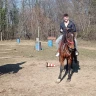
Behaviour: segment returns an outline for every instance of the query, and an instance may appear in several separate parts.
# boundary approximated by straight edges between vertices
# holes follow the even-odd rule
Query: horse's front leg
[[[70,58],[68,58],[68,79],[66,80],[70,81],[71,79],[71,75],[70,70],[71,72],[71,65],[72,67],[71,63],[72,65],[72,59]]]
[[[62,82],[61,81],[62,72],[64,69],[64,62],[65,58],[61,57],[59,57],[60,65],[60,71],[57,82],[58,83]]]

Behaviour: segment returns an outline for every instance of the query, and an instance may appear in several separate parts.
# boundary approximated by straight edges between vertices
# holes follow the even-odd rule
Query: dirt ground
[[[35,47],[35,42],[30,40],[28,41],[21,40],[21,43],[19,44],[18,45],[16,41],[6,41],[0,42],[0,96],[96,96],[96,49],[96,45],[94,42],[90,42],[79,40],[78,47],[80,55],[78,57],[78,62],[79,60],[78,67],[75,63],[74,66],[74,72],[73,74],[70,82],[67,82],[67,75],[58,85],[56,82],[57,79],[59,74],[59,64],[58,57],[55,57],[56,50],[55,45],[51,48],[50,49],[47,45],[47,42],[42,42],[42,50],[38,52],[38,51],[35,50],[34,45]],[[57,65],[54,67],[46,67],[46,62],[48,62]]]

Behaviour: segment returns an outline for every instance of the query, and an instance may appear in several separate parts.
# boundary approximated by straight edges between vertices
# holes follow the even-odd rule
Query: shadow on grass
[[[78,73],[78,70],[80,70],[79,61],[76,62],[78,63],[73,62],[73,64],[71,74],[71,79],[74,73]],[[61,81],[65,78],[68,73],[67,68],[67,63],[64,67],[65,72],[62,78],[61,77]]]
[[[3,75],[9,73],[9,74],[12,73],[13,73],[13,74],[18,72],[18,71],[22,69],[22,68],[23,67],[19,66],[23,64],[27,62],[20,62],[22,63],[12,64],[8,64],[1,66],[0,67],[0,75]]]

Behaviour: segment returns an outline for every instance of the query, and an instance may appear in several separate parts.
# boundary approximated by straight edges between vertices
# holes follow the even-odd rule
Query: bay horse
[[[62,72],[64,69],[64,62],[66,58],[67,62],[66,71],[68,74],[68,79],[66,80],[70,81],[71,79],[71,71],[70,71],[72,67],[72,64],[74,56],[74,34],[71,32],[66,32],[63,36],[61,42],[60,41],[59,53],[59,57],[60,67],[60,71],[59,76],[57,82],[58,83],[60,83],[62,79],[61,77],[62,73]]]

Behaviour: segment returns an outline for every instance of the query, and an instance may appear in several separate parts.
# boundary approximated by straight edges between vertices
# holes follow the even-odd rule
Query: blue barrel
[[[53,41],[52,40],[48,40],[48,46],[51,47],[53,46]]]
[[[41,42],[36,42],[35,47],[36,50],[39,51],[42,49],[41,46]]]
[[[17,43],[20,43],[20,39],[17,39]]]

